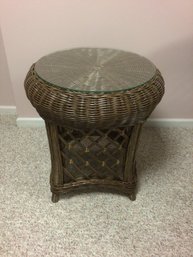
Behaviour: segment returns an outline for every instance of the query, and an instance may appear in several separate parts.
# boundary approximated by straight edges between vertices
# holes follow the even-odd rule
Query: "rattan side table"
[[[98,48],[77,48],[58,52],[45,56],[32,65],[25,80],[25,88],[27,96],[40,115],[45,121],[50,149],[52,166],[50,180],[53,202],[58,202],[60,194],[79,188],[92,186],[115,189],[127,194],[131,200],[135,200],[137,175],[135,156],[139,137],[142,125],[160,101],[164,93],[164,82],[160,73],[153,63],[143,57],[136,54],[118,50]]]

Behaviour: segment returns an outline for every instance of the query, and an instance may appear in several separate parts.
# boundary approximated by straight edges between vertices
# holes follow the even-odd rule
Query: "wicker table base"
[[[50,148],[52,164],[52,170],[50,180],[52,195],[52,202],[58,202],[60,193],[65,193],[72,190],[86,186],[95,186],[115,189],[127,194],[131,200],[135,200],[136,176],[136,170],[135,155],[141,127],[141,124],[131,127],[101,130],[97,130],[95,129],[86,131],[70,129],[47,122],[46,125]]]

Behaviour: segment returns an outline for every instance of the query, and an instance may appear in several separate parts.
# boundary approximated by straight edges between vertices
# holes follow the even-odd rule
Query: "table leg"
[[[136,124],[132,129],[126,152],[125,166],[124,171],[124,181],[128,182],[129,183],[133,183],[136,179],[136,164],[135,157],[139,139],[140,134],[142,126],[142,124]],[[135,200],[136,196],[136,192],[135,191],[129,194],[130,201],[131,200]]]
[[[49,144],[51,157],[51,165],[52,165],[50,177],[50,182],[52,194],[52,200],[53,202],[57,202],[59,199],[59,193],[57,190],[57,186],[59,185],[63,185],[63,170],[60,152],[60,149],[58,137],[58,130],[57,126],[51,123],[46,121],[46,127]]]

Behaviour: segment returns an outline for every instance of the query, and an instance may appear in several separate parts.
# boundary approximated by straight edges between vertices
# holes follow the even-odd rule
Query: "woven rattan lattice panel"
[[[66,129],[65,127],[58,127],[58,134],[60,146],[60,150],[64,172],[64,182],[70,182],[77,181],[83,179],[97,179],[95,178],[114,180],[123,180],[123,164],[125,159],[128,140],[129,140],[129,128],[118,128],[110,130],[93,130],[89,131],[77,130]]]

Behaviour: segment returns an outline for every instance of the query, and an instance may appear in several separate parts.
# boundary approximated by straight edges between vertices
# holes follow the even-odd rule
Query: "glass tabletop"
[[[120,50],[100,48],[77,48],[73,49],[56,52],[43,57],[36,62],[35,67],[35,71],[38,76],[47,83],[54,86],[73,91],[96,93],[101,93],[128,90],[142,85],[151,79],[155,75],[156,69],[155,65],[147,59],[137,54]]]

